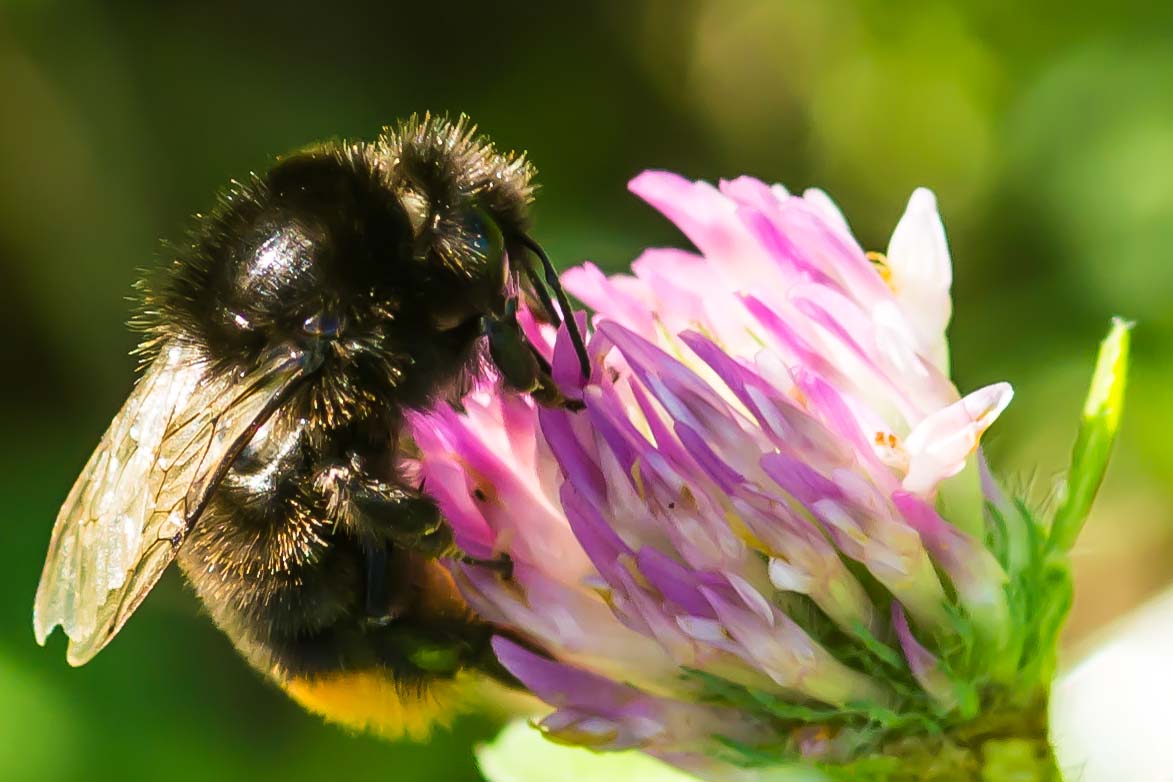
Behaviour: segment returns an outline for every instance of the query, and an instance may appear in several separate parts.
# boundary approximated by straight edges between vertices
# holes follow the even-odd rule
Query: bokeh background
[[[625,192],[625,181],[646,166],[712,179],[750,173],[797,188],[818,184],[835,195],[867,249],[882,249],[912,187],[926,184],[938,193],[955,260],[954,367],[963,390],[1006,378],[1018,396],[987,441],[995,465],[1037,502],[1044,502],[1066,460],[1095,347],[1113,313],[1136,319],[1134,374],[1122,437],[1104,493],[1077,552],[1078,591],[1068,649],[1173,579],[1173,305],[1173,53],[1171,4],[988,0],[963,5],[895,0],[760,0],[569,4],[445,2],[129,1],[0,0],[0,331],[0,510],[0,779],[12,779],[396,779],[477,779],[468,744],[491,735],[492,723],[469,718],[422,747],[350,737],[302,713],[240,663],[176,577],[168,577],[108,651],[80,671],[66,668],[60,635],[43,651],[31,639],[31,602],[55,510],[133,380],[132,335],[123,327],[132,280],[226,180],[266,166],[274,154],[328,136],[372,137],[381,125],[421,109],[469,113],[504,146],[527,149],[541,169],[536,234],[563,265],[588,258],[617,271],[648,244],[683,243],[667,224]]]

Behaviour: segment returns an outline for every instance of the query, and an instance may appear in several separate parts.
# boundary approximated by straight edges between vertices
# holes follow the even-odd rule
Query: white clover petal
[[[768,566],[768,574],[771,584],[776,588],[782,591],[806,594],[811,590],[812,580],[808,573],[779,558],[770,558]]]
[[[932,492],[941,480],[955,475],[963,469],[967,458],[977,448],[981,435],[992,424],[1011,401],[1013,394],[1010,384],[1002,382],[981,388],[953,404],[927,417],[909,435],[904,444],[909,461],[908,472],[903,481],[904,490],[924,495]]]
[[[948,348],[944,333],[951,316],[950,288],[952,281],[951,261],[944,229],[933,193],[926,188],[919,188],[912,193],[905,212],[892,234],[886,258],[891,275],[890,282],[897,300],[916,331],[921,352],[945,373],[948,369]]]

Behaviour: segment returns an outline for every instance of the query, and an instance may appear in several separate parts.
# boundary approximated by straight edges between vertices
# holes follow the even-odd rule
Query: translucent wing
[[[296,381],[314,368],[306,354],[292,350],[273,355],[257,369],[247,373],[210,372],[189,346],[167,345],[142,376],[81,473],[57,517],[34,608],[34,631],[42,646],[55,626],[61,625],[70,639],[67,660],[74,665],[84,664],[110,641],[160,578],[227,469],[258,428],[285,399]]]

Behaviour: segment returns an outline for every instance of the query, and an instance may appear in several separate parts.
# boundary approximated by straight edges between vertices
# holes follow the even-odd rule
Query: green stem
[[[936,739],[923,736],[909,737],[887,743],[878,755],[863,758],[845,766],[825,768],[834,782],[986,782],[1062,782],[1062,777],[1046,734],[1045,703],[1037,701],[1027,708],[985,715]]]

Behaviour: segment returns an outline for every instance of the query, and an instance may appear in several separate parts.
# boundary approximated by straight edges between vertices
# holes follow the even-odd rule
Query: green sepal
[[[1054,517],[1048,541],[1050,551],[1060,553],[1070,550],[1086,519],[1104,476],[1112,446],[1117,432],[1123,405],[1129,356],[1131,323],[1115,318],[1109,333],[1101,344],[1067,476],[1058,493],[1058,509]]]

